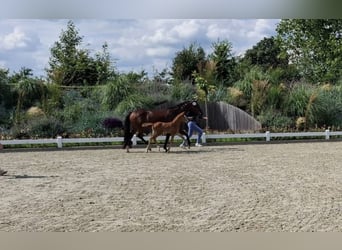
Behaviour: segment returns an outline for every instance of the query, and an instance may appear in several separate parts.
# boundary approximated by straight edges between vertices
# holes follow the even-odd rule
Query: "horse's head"
[[[190,113],[196,116],[202,117],[203,115],[203,113],[200,107],[200,106],[197,101],[187,101],[181,104],[183,109],[182,110],[186,112],[186,113]]]

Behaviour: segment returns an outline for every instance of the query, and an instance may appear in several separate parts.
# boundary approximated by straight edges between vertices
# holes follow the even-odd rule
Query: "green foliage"
[[[102,47],[102,51],[95,54],[95,64],[97,76],[96,84],[104,84],[110,79],[116,76],[114,63],[111,58],[110,54],[108,50],[108,45],[106,42]]]
[[[42,106],[43,110],[47,116],[48,115],[54,116],[59,109],[63,108],[63,92],[59,85],[50,83],[52,84],[46,84],[46,96],[44,100],[44,104]]]
[[[176,55],[173,60],[172,67],[173,76],[176,81],[188,81],[192,82],[193,78],[193,72],[198,72],[198,68],[201,67],[201,64],[205,63],[206,59],[204,49],[200,46],[194,43],[193,43],[187,48],[183,48],[183,50],[176,53]]]
[[[172,85],[171,90],[171,99],[174,100],[191,100],[195,97],[196,93],[196,87],[189,83],[176,82]]]
[[[11,126],[12,124],[12,110],[6,108],[4,105],[0,104],[0,128],[7,128]]]
[[[314,92],[314,90],[313,86],[309,84],[299,83],[297,84],[296,84],[291,88],[285,101],[285,110],[288,115],[294,117],[305,117],[310,98]]]
[[[214,91],[209,92],[208,97],[208,102],[213,102],[226,101],[228,100],[227,93],[227,87],[223,86],[220,86],[214,89],[216,90]]]
[[[341,126],[342,122],[342,90],[341,85],[333,86],[329,85],[315,86],[307,84],[296,84],[290,91],[287,99],[285,102],[286,110],[288,114],[293,117],[304,117],[306,122],[306,127],[314,127],[337,126]]]
[[[77,121],[76,121],[67,127],[67,131],[68,133],[78,137],[100,137],[104,135],[108,134],[106,130],[103,126],[102,123],[107,114],[107,113],[103,112],[99,112],[90,111],[86,112],[82,112]]]
[[[317,92],[316,97],[311,106],[310,112],[308,112],[308,120],[311,126],[315,125],[319,127],[334,126],[341,126],[342,122],[342,85],[338,86],[335,86],[331,88],[326,89],[321,87],[315,92]]]
[[[103,87],[103,96],[102,103],[107,109],[111,110],[115,109],[117,105],[130,95],[134,90],[134,89],[130,82],[128,77],[124,75],[121,75],[111,80],[104,86]]]
[[[156,102],[171,101],[171,90],[172,86],[156,81],[149,81],[142,84],[144,85],[138,86],[138,87],[137,91],[143,95],[148,96],[154,100]]]
[[[69,20],[66,31],[62,31],[58,41],[56,41],[50,51],[51,55],[49,61],[49,67],[47,71],[50,82],[65,86],[86,85],[93,85],[106,82],[105,81],[109,78],[115,75],[108,51],[108,45],[105,43],[102,47],[102,53],[97,53],[95,58],[91,57],[89,50],[80,48],[83,39],[80,35],[73,22]]]
[[[244,58],[249,64],[259,66],[265,71],[269,69],[284,67],[288,66],[288,59],[286,55],[284,57],[280,57],[281,50],[279,45],[274,37],[267,38],[265,37],[254,46],[253,48],[246,51]]]
[[[247,110],[247,107],[249,100],[246,99],[244,94],[239,88],[235,87],[230,87],[227,89],[227,93],[226,98],[227,102],[234,106],[235,106],[243,110]]]
[[[330,82],[335,83],[342,77],[342,38],[342,20],[338,19],[287,19],[281,21],[277,27],[277,39],[281,44],[283,55],[289,55],[290,61],[296,64],[301,73],[306,79],[315,83],[322,82]]]
[[[27,126],[27,134],[28,134],[30,138],[56,138],[58,134],[59,135],[60,135],[66,131],[63,125],[60,121],[53,117],[41,117],[34,119],[30,120]]]
[[[276,129],[284,129],[288,128],[293,127],[293,121],[291,118],[284,115],[280,112],[275,110],[276,109],[269,108],[271,109],[266,109],[262,111],[261,111],[260,115],[257,116],[257,120],[262,124],[262,127],[275,130]]]
[[[124,100],[118,104],[115,110],[115,113],[119,114],[120,116],[124,116],[129,112],[140,108],[149,109],[154,107],[154,101],[151,97],[138,94],[133,94],[129,96]]]
[[[253,82],[258,81],[268,81],[268,75],[263,72],[260,67],[255,66],[251,68],[250,71],[245,74],[243,79],[240,80],[235,83],[233,87],[234,87],[242,91],[243,94],[245,99],[247,100],[251,100],[252,99],[253,89]]]
[[[268,94],[268,92],[270,85],[268,81],[263,80],[254,80],[252,84],[252,94],[250,102],[251,102],[251,111],[253,116],[260,114],[260,112],[264,109]]]
[[[236,61],[232,54],[232,43],[227,40],[219,41],[218,39],[218,41],[212,44],[213,51],[211,55],[209,55],[209,58],[214,62],[215,66],[215,81],[217,85],[220,85],[229,86],[234,82],[237,80],[236,67]]]
[[[278,85],[273,85],[269,86],[267,93],[266,100],[266,106],[273,109],[280,110],[283,108],[282,106],[284,102],[285,98],[287,94],[287,90],[286,86],[282,83]]]
[[[10,93],[9,78],[8,74],[8,70],[5,70],[0,68],[0,105],[8,103],[8,93]]]
[[[11,116],[13,108],[13,106],[16,103],[12,100],[14,99],[10,88],[9,81],[9,74],[8,76],[9,71],[0,68],[0,127],[4,127],[2,126],[3,124],[5,128],[11,125]]]
[[[32,103],[36,101],[42,101],[45,94],[45,88],[43,82],[39,79],[32,76],[30,69],[22,68],[20,72],[13,75],[10,80],[14,86],[12,90],[15,92],[17,101],[16,108],[15,119],[15,123],[19,124],[21,121],[21,117],[22,109],[32,106]]]

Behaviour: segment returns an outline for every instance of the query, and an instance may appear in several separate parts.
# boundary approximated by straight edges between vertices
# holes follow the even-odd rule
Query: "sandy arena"
[[[0,232],[68,232],[72,231],[83,232],[97,231],[104,232],[281,232],[342,232],[342,141],[327,142],[266,144],[251,144],[206,146],[187,150],[174,147],[169,154],[157,151],[154,147],[152,153],[145,153],[144,147],[132,148],[130,154],[119,148],[44,150],[0,150],[0,168],[8,171],[7,175],[0,177]]]

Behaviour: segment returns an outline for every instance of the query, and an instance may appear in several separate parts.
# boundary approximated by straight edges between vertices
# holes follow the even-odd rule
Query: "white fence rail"
[[[342,131],[332,131],[326,130],[322,132],[305,132],[283,133],[272,133],[268,131],[264,133],[252,133],[230,134],[203,134],[202,138],[202,142],[206,143],[208,139],[228,139],[251,138],[265,138],[265,141],[271,141],[272,138],[282,138],[289,137],[287,138],[300,137],[316,137],[329,140],[331,136],[342,136]],[[19,145],[42,144],[56,144],[57,148],[62,148],[64,144],[76,143],[80,144],[85,143],[104,143],[119,142],[123,142],[124,137],[119,137],[87,138],[63,138],[59,136],[55,139],[34,139],[12,140],[0,140],[0,149],[5,145]],[[133,145],[136,145],[138,140],[134,135],[133,140]],[[160,136],[157,140],[164,140],[166,136]],[[195,139],[197,135],[193,135],[190,139]],[[149,135],[145,138],[148,139]],[[181,139],[178,136],[177,139]]]

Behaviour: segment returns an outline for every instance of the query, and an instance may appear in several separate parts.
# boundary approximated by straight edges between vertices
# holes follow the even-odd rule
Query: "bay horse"
[[[152,122],[152,123],[160,121],[163,122],[169,122],[173,120],[179,113],[184,112],[191,112],[199,116],[204,115],[197,101],[185,101],[175,106],[167,108],[150,110],[140,109],[128,113],[124,121],[124,138],[123,149],[127,149],[127,153],[132,146],[132,138],[134,134],[139,138],[146,144],[149,143],[142,136],[151,132],[151,128],[146,127],[142,127],[142,123]],[[164,149],[167,150],[166,145],[167,143],[164,144]],[[166,143],[169,137],[167,134]]]
[[[158,146],[158,143],[156,139],[158,136],[167,134],[171,137],[170,141],[170,145],[167,149],[166,152],[170,152],[171,146],[173,143],[174,136],[177,134],[184,140],[183,134],[184,136],[185,134],[188,142],[188,146],[190,149],[190,142],[188,134],[183,131],[181,127],[187,120],[186,115],[185,117],[185,112],[183,111],[174,118],[171,122],[166,122],[144,123],[143,122],[142,127],[151,127],[152,129],[152,133],[148,143],[148,145],[146,149],[146,152],[151,151],[151,143],[153,142],[157,144]]]

